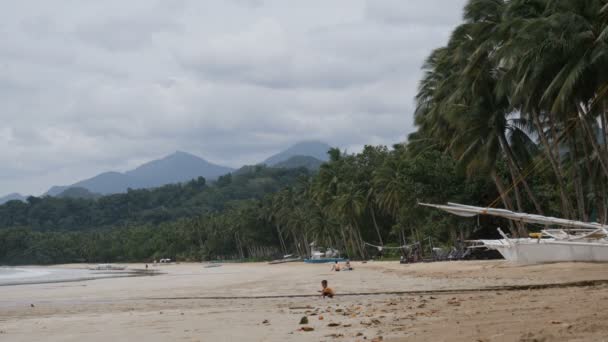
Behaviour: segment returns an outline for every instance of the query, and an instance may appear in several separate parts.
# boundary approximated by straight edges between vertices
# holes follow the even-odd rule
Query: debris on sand
[[[305,326],[299,329],[302,331],[309,332],[311,331],[314,331],[314,328],[313,327]]]
[[[288,308],[291,310],[300,310],[313,309],[313,307],[309,305],[305,306],[294,306]]]
[[[308,316],[303,316],[300,321],[299,324],[308,324],[309,322],[309,321],[307,317]]]
[[[383,341],[383,337],[381,336],[379,336],[374,338],[370,341],[374,342],[378,342]]]
[[[343,327],[348,328],[346,327],[350,327],[353,325],[351,324],[344,324]]]
[[[330,323],[329,322],[328,327],[337,327],[341,325],[340,323],[332,323],[334,322]]]
[[[266,320],[263,320],[262,324],[270,324],[269,320],[268,319],[264,319]]]
[[[325,335],[325,337],[329,337],[338,338],[344,337],[344,335],[339,333],[335,333],[331,334]]]
[[[323,315],[319,315],[318,318],[319,320],[323,320],[324,318],[324,316]]]
[[[461,303],[460,302],[457,298],[453,297],[454,298],[449,299],[447,303],[447,304],[456,306],[460,306]]]

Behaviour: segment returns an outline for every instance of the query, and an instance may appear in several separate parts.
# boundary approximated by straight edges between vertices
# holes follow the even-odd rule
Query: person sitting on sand
[[[340,266],[338,262],[339,261],[335,261],[335,264],[332,266],[331,271],[336,271],[336,272],[340,271]]]
[[[321,285],[322,285],[322,289],[323,290],[319,291],[324,299],[326,297],[333,298],[335,294],[333,290],[332,289],[328,287],[328,284],[327,280],[322,280]]]
[[[347,260],[345,264],[344,270],[347,271],[352,271],[353,269],[351,265],[349,260]]]

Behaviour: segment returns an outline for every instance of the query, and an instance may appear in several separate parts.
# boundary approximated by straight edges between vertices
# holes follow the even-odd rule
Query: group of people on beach
[[[351,265],[349,260],[347,260],[344,266],[345,267],[341,267],[338,261],[334,261],[336,262],[332,265],[331,271],[334,271],[339,272],[340,270],[347,271],[352,271],[353,269]]]

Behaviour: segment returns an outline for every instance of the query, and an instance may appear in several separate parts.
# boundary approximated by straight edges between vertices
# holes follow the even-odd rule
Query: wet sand
[[[608,264],[568,263],[525,266],[514,266],[501,261],[476,261],[402,265],[395,262],[354,263],[355,270],[351,272],[329,272],[330,266],[293,263],[276,265],[258,264],[226,264],[221,267],[205,268],[200,264],[180,264],[155,267],[166,274],[149,277],[117,278],[65,283],[7,286],[0,287],[0,341],[130,341],[138,339],[149,341],[353,341],[532,341],[604,341],[608,335],[608,312]],[[315,295],[323,278],[338,292],[334,299],[322,299]],[[303,315],[308,318],[308,324],[298,324]],[[82,267],[78,265],[65,265],[61,267]],[[133,269],[144,265],[128,265]],[[313,331],[302,331],[307,326]]]

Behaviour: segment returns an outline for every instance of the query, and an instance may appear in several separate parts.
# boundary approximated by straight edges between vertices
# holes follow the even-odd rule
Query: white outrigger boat
[[[347,260],[347,259],[340,257],[340,251],[332,248],[326,248],[326,252],[321,252],[317,247],[315,242],[310,243],[311,252],[310,250],[311,257],[303,260],[306,263],[311,263],[315,264],[322,263],[328,263],[343,262]]]
[[[437,208],[459,216],[470,217],[481,215],[487,215],[500,217],[524,223],[561,226],[561,229],[544,229],[539,233],[533,233],[527,238],[510,238],[498,227],[498,231],[504,239],[490,240],[476,240],[484,247],[498,251],[507,261],[522,263],[542,263],[571,261],[576,262],[608,262],[608,225],[570,220],[539,215],[515,212],[503,209],[487,208],[451,203],[440,205],[420,203],[420,205]]]

